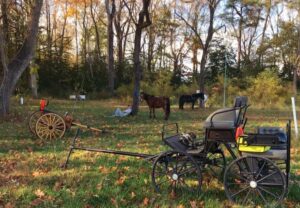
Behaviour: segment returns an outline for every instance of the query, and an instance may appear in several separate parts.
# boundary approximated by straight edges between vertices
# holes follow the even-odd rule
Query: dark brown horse
[[[149,107],[150,112],[149,117],[152,118],[152,111],[153,113],[153,118],[155,118],[155,108],[163,108],[163,109],[165,113],[165,120],[168,120],[168,118],[170,114],[170,101],[169,97],[156,97],[152,95],[147,94],[143,92],[141,92],[141,98],[146,101]]]

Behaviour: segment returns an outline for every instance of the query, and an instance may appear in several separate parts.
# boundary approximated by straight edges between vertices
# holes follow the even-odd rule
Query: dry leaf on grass
[[[58,191],[62,189],[63,185],[64,185],[63,182],[57,181],[54,186],[53,189],[54,191]]]
[[[111,200],[112,204],[116,207],[118,207],[118,204],[116,199],[115,198],[111,198]]]
[[[44,202],[45,201],[40,198],[38,198],[34,200],[29,204],[34,207],[38,206]]]
[[[106,174],[110,173],[110,170],[107,168],[103,166],[99,166],[99,172],[104,173],[102,174]]]
[[[42,190],[38,189],[34,192],[37,197],[41,198],[45,196],[45,194]]]
[[[14,204],[11,203],[11,202],[7,202],[9,203],[5,204],[4,208],[14,208],[15,207]]]
[[[102,183],[98,183],[100,184],[97,184],[96,188],[98,189],[96,190],[101,190],[102,188]]]
[[[143,205],[145,206],[149,205],[149,198],[145,197],[143,201]]]
[[[175,199],[176,197],[176,193],[172,188],[172,190],[169,195],[171,199]]]
[[[195,201],[190,201],[191,208],[197,208],[197,202]]]
[[[122,176],[114,183],[117,185],[122,185],[125,181],[127,177],[126,176]]]

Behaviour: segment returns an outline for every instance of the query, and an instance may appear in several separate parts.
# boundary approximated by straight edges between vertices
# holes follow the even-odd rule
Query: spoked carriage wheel
[[[34,134],[35,135],[36,135],[36,131],[35,131],[37,120],[46,112],[40,111],[37,111],[33,112],[30,116],[28,121],[28,125],[30,132]]]
[[[183,152],[173,151],[169,151],[161,154],[154,162],[152,172],[152,182],[157,192],[166,193],[176,194],[181,193],[199,193],[201,189],[202,179],[200,168],[193,158],[188,154]]]
[[[219,180],[223,180],[225,170],[226,166],[226,160],[224,154],[222,150],[216,150],[215,152],[211,153],[209,152],[207,155],[206,162],[205,166],[209,173],[210,174],[214,177],[218,178]]]
[[[64,119],[60,116],[54,113],[48,113],[43,115],[37,120],[36,125],[36,129],[35,127],[36,135],[41,139],[50,139],[50,140],[54,139],[61,138],[64,136],[66,129],[66,125]]]
[[[285,176],[277,166],[269,159],[256,156],[247,156],[234,160],[227,168],[225,172],[224,179],[224,185],[226,194],[229,199],[234,202],[243,205],[265,205],[273,207],[280,203],[284,197],[287,189],[286,184]]]

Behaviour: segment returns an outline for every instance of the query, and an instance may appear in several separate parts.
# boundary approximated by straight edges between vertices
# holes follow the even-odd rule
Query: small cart
[[[31,114],[28,121],[28,125],[30,132],[38,137],[38,138],[46,140],[61,139],[64,135],[66,131],[67,130],[71,128],[71,126],[76,126],[80,128],[90,129],[89,130],[103,133],[105,131],[100,129],[79,123],[80,122],[75,122],[72,116],[67,113],[66,112],[64,116],[62,116],[57,113],[47,109],[48,101],[43,99],[40,102],[40,109],[36,111]]]

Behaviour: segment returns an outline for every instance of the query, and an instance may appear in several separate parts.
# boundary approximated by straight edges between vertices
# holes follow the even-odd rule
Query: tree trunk
[[[298,77],[298,73],[300,73],[300,24],[298,24],[298,42],[297,57],[297,61],[296,66],[294,71],[293,82],[293,92],[296,99],[297,93],[297,87]],[[300,14],[298,14],[298,20],[300,20]]]
[[[64,41],[65,31],[67,20],[68,14],[67,16],[68,1],[66,1],[65,4],[65,9],[64,20],[62,28],[60,43],[58,56],[59,56],[61,62],[63,59],[64,45]]]
[[[45,2],[46,8],[46,28],[47,34],[46,32],[47,36],[47,59],[50,60],[51,60],[52,54],[52,41],[53,37],[52,39],[51,24],[51,13],[50,9],[49,0],[48,0]]]
[[[152,63],[154,55],[154,46],[155,40],[153,32],[154,32],[152,27],[149,28],[149,34],[148,32],[149,37],[148,41],[148,45],[147,50],[148,48],[147,64],[147,68],[148,72],[151,72],[152,70]]]
[[[123,62],[123,39],[124,27],[122,31],[121,21],[122,5],[120,1],[118,10],[114,19],[114,25],[116,33],[117,41],[117,58],[118,65],[119,71],[121,67]]]
[[[107,18],[108,16],[107,31],[108,42],[107,51],[107,56],[108,62],[107,60],[108,66],[107,65],[108,76],[108,88],[111,95],[113,95],[114,91],[114,82],[115,78],[114,63],[114,41],[113,22],[115,14],[115,0],[106,0],[105,2],[106,6]]]
[[[34,97],[35,99],[38,98],[38,86],[37,82],[38,83],[37,79],[37,75],[39,74],[36,73],[31,73],[30,75],[31,87],[33,99]]]
[[[83,32],[82,49],[82,60],[85,65],[87,62],[87,52],[88,54],[87,47],[87,38],[88,40],[87,33],[87,17],[86,19],[87,14],[86,9],[87,11],[87,5],[85,0],[84,1],[84,9],[82,20],[83,18],[82,22]]]
[[[91,15],[95,30],[96,40],[96,46],[95,46],[97,51],[97,55],[98,59],[97,62],[99,62],[101,57],[100,41],[100,36],[97,24],[95,17],[95,15],[93,11],[93,0],[91,0],[90,9]]]
[[[265,39],[265,36],[268,23],[270,15],[272,3],[271,0],[269,0],[268,3],[269,4],[267,8],[267,12],[264,23],[262,34],[262,36],[259,47],[262,47],[264,43]],[[260,51],[258,59],[259,63],[259,64],[263,66],[263,53],[261,52]]]
[[[297,69],[295,66],[293,74],[293,92],[295,99],[297,95]]]
[[[11,61],[7,65],[5,58],[5,53],[3,45],[4,43],[3,35],[0,39],[0,52],[1,60],[4,70],[4,75],[0,89],[0,111],[1,117],[5,117],[9,112],[10,101],[10,97],[15,87],[17,82],[22,74],[25,70],[33,56],[37,40],[39,19],[43,2],[42,0],[35,0],[35,5],[32,11],[30,22],[28,25],[28,31],[22,46],[19,51]]]
[[[140,56],[141,46],[142,28],[137,26],[135,34],[134,51],[133,55],[134,63],[134,90],[133,94],[132,113],[133,115],[137,114],[139,106],[139,99],[140,87],[141,73],[142,68],[141,70]]]
[[[136,23],[136,27],[134,43],[134,51],[133,55],[134,63],[134,74],[135,72],[134,79],[134,88],[133,93],[132,110],[132,114],[135,115],[138,113],[139,103],[140,87],[140,83],[142,71],[141,67],[140,58],[141,46],[142,30],[147,27],[151,25],[151,22],[148,9],[150,4],[150,0],[143,0],[143,8],[141,12],[139,14],[138,23]]]
[[[239,28],[238,35],[237,39],[238,43],[237,60],[237,67],[238,71],[240,70],[241,56],[242,47],[241,44],[241,35],[242,31],[241,27],[241,23],[239,23]],[[242,20],[238,21],[241,22],[241,21]]]
[[[8,5],[7,0],[2,0],[1,7],[2,18],[3,26],[3,32],[4,40],[7,41],[9,40],[8,27],[9,29],[9,23],[7,11],[8,7],[7,9]]]
[[[202,56],[200,64],[199,84],[200,91],[203,92],[205,91],[205,80],[204,82],[205,74],[205,68],[209,51],[210,43],[213,37],[214,31],[214,16],[216,9],[217,6],[220,1],[218,0],[213,0],[209,1],[209,15],[210,15],[208,32],[204,46],[202,53]],[[198,106],[204,108],[204,103],[201,99],[200,101],[200,106]]]

